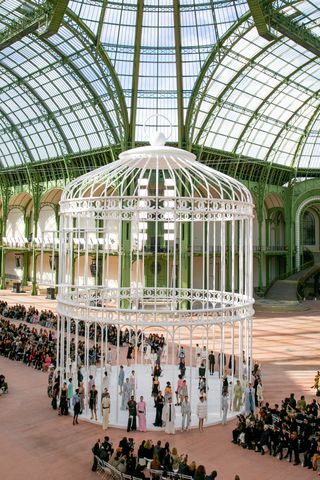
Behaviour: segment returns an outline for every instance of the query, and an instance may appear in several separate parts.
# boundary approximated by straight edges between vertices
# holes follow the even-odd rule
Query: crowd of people
[[[164,336],[152,333],[145,334],[140,330],[136,331],[127,327],[122,330],[111,324],[107,326],[107,331],[104,327],[103,334],[104,340],[113,345],[117,345],[117,336],[119,333],[119,346],[130,344],[134,350],[136,344],[139,351],[143,344],[145,350],[155,353],[158,348],[163,348],[165,344]],[[23,321],[32,324],[38,324],[52,330],[57,330],[57,315],[50,310],[46,309],[40,311],[33,306],[26,307],[25,305],[17,304],[11,306],[5,301],[0,301],[0,316],[9,319]],[[101,328],[96,328],[92,323],[89,330],[89,338],[94,341],[95,345],[94,349],[99,349],[98,343],[101,341]],[[78,325],[78,336],[85,336],[85,322],[79,320]],[[94,352],[89,352],[90,362],[88,363],[92,364],[98,359]],[[70,331],[74,336],[76,329],[76,323],[72,320]],[[81,341],[78,353],[81,357]],[[82,357],[79,363],[84,360]]]
[[[54,330],[43,328],[37,329],[36,327],[22,322],[18,324],[6,319],[7,318],[25,321],[26,317],[23,313],[23,309],[18,308],[17,312],[15,316],[13,310],[7,311],[10,315],[0,317],[0,354],[7,357],[12,360],[21,361],[27,365],[39,370],[47,371],[51,368],[56,368],[56,339]],[[96,364],[100,354],[100,347],[92,345],[89,350],[89,363]],[[78,363],[84,363],[85,351],[85,343],[81,338],[78,342],[77,356],[78,354]],[[73,337],[70,346],[70,352],[71,358],[75,358],[75,342]]]
[[[97,466],[97,457],[110,465],[120,473],[129,475],[140,479],[159,478],[165,479],[170,477],[174,479],[180,479],[182,475],[194,480],[213,480],[217,478],[217,471],[213,470],[208,475],[203,465],[197,465],[195,461],[189,461],[188,454],[178,452],[176,447],[171,447],[168,441],[163,444],[160,440],[155,444],[149,439],[143,440],[136,450],[133,438],[123,437],[120,441],[118,447],[115,448],[107,435],[102,442],[98,439],[92,449],[94,456],[92,470],[96,472]]]
[[[292,392],[289,397],[282,401],[281,405],[276,404],[272,407],[267,403],[260,407],[256,415],[253,410],[246,414],[239,415],[237,425],[232,434],[232,442],[250,450],[254,450],[259,453],[272,455],[280,460],[284,458],[290,462],[293,460],[295,466],[303,462],[303,466],[315,470],[320,459],[320,419],[318,416],[319,405],[315,399],[307,403],[303,395],[298,401]]]
[[[51,318],[51,311],[39,312],[32,307],[28,309],[21,305],[10,307],[4,302],[0,302],[0,311],[2,318],[0,325],[0,354],[22,362],[39,370],[50,371],[48,383],[48,394],[53,408],[58,410],[60,414],[67,414],[72,407],[75,412],[74,425],[78,423],[78,415],[83,412],[86,403],[91,413],[91,419],[97,419],[97,408],[100,408],[103,429],[108,429],[111,405],[110,385],[112,357],[112,351],[110,346],[106,355],[106,366],[100,392],[98,393],[93,376],[86,378],[82,369],[85,358],[85,343],[80,337],[76,350],[75,337],[70,340],[70,359],[76,366],[76,372],[69,372],[62,380],[58,372],[53,379],[56,366],[56,345],[55,332],[44,328],[37,329],[24,323],[17,324],[6,319],[25,320],[33,324],[35,316],[43,318],[47,315]],[[163,335],[151,333],[142,336],[140,331],[136,339],[132,330],[127,329],[122,332],[127,346],[127,367],[131,366],[138,339],[143,343],[144,360],[146,364],[150,363],[152,374],[150,394],[154,400],[155,413],[153,425],[157,427],[164,427],[167,434],[174,434],[177,428],[176,421],[177,406],[181,410],[181,431],[189,431],[191,423],[191,411],[197,416],[199,429],[202,433],[207,415],[207,390],[206,379],[208,374],[213,374],[215,370],[215,356],[213,351],[208,352],[205,346],[201,347],[197,343],[195,351],[196,366],[198,370],[198,385],[199,395],[192,408],[189,397],[189,387],[186,377],[186,352],[182,345],[178,346],[177,355],[178,371],[176,385],[172,385],[170,381],[166,381],[163,389],[160,385],[160,379],[163,375],[162,363],[167,354],[167,345]],[[256,363],[252,372],[255,379],[254,385],[243,389],[243,382],[238,381],[230,386],[230,373],[225,356],[218,358],[218,371],[221,372],[221,360],[224,368],[222,398],[223,423],[226,423],[228,408],[239,411],[244,396],[246,412],[252,410],[253,401],[256,407],[263,401],[260,366]],[[119,392],[121,396],[120,409],[128,411],[127,431],[147,430],[147,405],[143,396],[137,396],[137,381],[134,370],[127,376],[122,364],[119,369],[118,382]],[[89,364],[94,366],[100,361],[100,345],[91,344],[89,351]],[[111,325],[107,336],[115,340],[116,329]],[[235,367],[235,360],[230,357],[228,366]],[[74,358],[77,350],[77,359]]]
[[[234,386],[230,382],[230,369],[235,368],[235,360],[230,357],[228,367],[225,356],[217,359],[219,375],[223,361],[222,393],[222,424],[226,421],[228,409],[242,412],[238,417],[238,423],[233,432],[233,442],[260,453],[277,456],[281,461],[284,457],[298,465],[302,462],[304,467],[316,469],[320,458],[320,424],[317,400],[307,404],[303,396],[297,401],[293,393],[279,405],[275,404],[273,408],[264,401],[261,366],[255,363],[251,375],[252,381],[245,386],[242,378],[235,381]],[[84,341],[80,339],[78,344],[77,379],[69,378],[62,382],[59,374],[56,370],[56,342],[54,332],[45,328],[35,329],[33,323],[55,322],[55,317],[50,310],[39,311],[33,307],[27,309],[22,305],[9,306],[0,300],[0,354],[14,360],[20,361],[39,370],[49,371],[48,394],[52,400],[52,407],[58,409],[59,415],[67,415],[73,409],[73,424],[78,425],[78,416],[83,412],[86,396],[92,419],[97,419],[98,392],[91,374],[87,380],[88,385],[84,385],[84,378],[81,370],[84,360],[85,348]],[[126,366],[131,368],[136,346],[143,347],[144,363],[150,363],[152,372],[151,395],[154,401],[155,413],[154,426],[164,427],[167,434],[175,433],[176,406],[181,408],[181,432],[190,430],[191,412],[187,381],[185,377],[186,368],[184,347],[179,345],[177,352],[178,373],[176,387],[167,381],[163,390],[159,387],[162,374],[162,360],[165,355],[167,346],[164,336],[151,333],[147,335],[127,329],[121,333],[121,344],[127,345]],[[136,454],[131,440],[125,437],[115,451],[107,446],[110,441],[97,442],[94,448],[96,456],[108,462],[120,471],[141,478],[147,477],[145,469],[162,470],[162,479],[169,472],[188,475],[196,480],[215,478],[216,471],[207,476],[203,466],[196,467],[193,461],[189,464],[187,455],[179,455],[174,448],[170,450],[168,442],[163,448],[160,441],[154,446],[149,440],[142,442]],[[134,369],[126,379],[124,367],[120,366],[118,378],[118,386],[121,397],[120,408],[128,411],[127,431],[147,432],[146,415],[147,406],[143,396],[136,400],[137,382]],[[215,355],[196,345],[196,366],[198,370],[198,387],[199,393],[196,410],[199,422],[199,431],[202,432],[207,413],[206,397],[207,393],[206,377],[215,373]],[[108,367],[101,388],[101,397],[99,403],[104,431],[108,428],[111,404],[109,389]],[[96,365],[100,358],[99,345],[92,345],[89,352],[89,365]],[[111,325],[107,333],[110,343],[117,342],[117,329]],[[8,386],[4,376],[0,374],[0,395],[8,391]],[[320,376],[318,371],[312,387],[319,396]],[[110,346],[106,355],[107,366],[112,364],[112,354]],[[75,357],[75,340],[73,337],[70,348],[70,355]],[[30,323],[13,323],[11,319]]]
[[[199,432],[204,432],[204,424],[208,414],[206,377],[215,374],[215,356],[213,351],[207,352],[206,347],[201,348],[198,344],[195,352],[198,375],[198,397],[193,396],[193,405],[191,406],[189,394],[189,387],[186,377],[186,353],[183,346],[179,345],[177,351],[177,380],[176,385],[169,381],[165,381],[164,387],[160,385],[160,376],[165,379],[163,369],[163,362],[167,355],[165,338],[161,335],[152,333],[143,338],[144,364],[150,363],[151,373],[151,383],[150,394],[153,399],[155,413],[153,425],[157,427],[164,427],[166,433],[173,434],[179,426],[176,420],[178,406],[181,419],[181,432],[189,431],[191,424],[192,412],[198,419]],[[103,430],[107,429],[109,425],[110,411],[115,405],[119,405],[120,410],[128,412],[127,431],[147,431],[147,403],[143,395],[138,395],[137,380],[135,370],[126,371],[124,365],[120,365],[117,380],[120,398],[120,402],[115,402],[114,389],[110,390],[112,351],[110,346],[106,355],[106,363],[101,386],[99,380],[99,392],[95,384],[95,374],[87,376],[82,366],[83,362],[81,355],[83,345],[80,341],[78,348],[77,375],[69,374],[74,378],[69,378],[67,373],[61,386],[59,374],[57,380],[49,385],[53,408],[58,408],[59,398],[61,394],[61,387],[64,391],[69,390],[68,398],[69,405],[75,407],[73,398],[74,393],[79,396],[79,400],[76,404],[77,415],[82,413],[86,404],[91,413],[91,420],[97,420],[99,415],[102,421]],[[262,400],[261,369],[259,364],[254,365],[253,376],[259,379],[254,385],[245,389],[243,381],[238,380],[233,387],[230,381],[231,377],[225,356],[218,358],[218,371],[224,368],[222,383],[221,401],[223,414],[222,423],[226,424],[228,410],[234,408],[238,411],[244,400],[247,409],[259,404]],[[126,359],[127,363],[126,367],[130,368],[136,351],[133,343],[128,341]],[[99,349],[93,346],[89,353],[89,364],[94,366],[99,358]],[[235,359],[229,358],[229,364],[234,367]],[[70,349],[72,355],[75,348],[73,340]],[[130,340],[134,340],[130,331]],[[53,378],[49,376],[49,384]],[[77,386],[78,392],[74,391]],[[93,358],[91,362],[91,351]]]
[[[73,408],[75,415],[74,424],[77,424],[78,415],[82,413],[87,405],[91,413],[91,420],[98,420],[97,410],[100,410],[103,430],[108,429],[111,405],[111,396],[118,393],[109,391],[111,374],[112,352],[110,346],[106,356],[107,362],[101,384],[98,390],[95,384],[95,375],[86,375],[82,365],[78,363],[76,378],[74,375],[61,380],[61,375],[52,368],[48,380],[48,394],[52,400],[52,407],[59,410],[60,414],[67,414],[69,407]],[[145,361],[147,361],[149,353],[154,356],[152,366],[151,396],[154,400],[155,414],[153,425],[157,427],[164,427],[167,434],[174,434],[176,430],[176,406],[181,408],[181,431],[189,431],[191,423],[191,404],[189,398],[187,381],[181,371],[178,377],[176,389],[167,381],[162,391],[159,379],[162,374],[161,360],[164,344],[163,335],[151,334],[145,341]],[[142,395],[137,395],[137,377],[132,369],[130,375],[126,374],[124,366],[120,364],[118,378],[118,392],[121,397],[119,404],[120,410],[127,411],[128,415],[127,431],[134,431],[138,429],[143,432],[147,431],[147,403]],[[207,413],[206,390],[201,387],[202,376],[206,376],[204,362],[201,362],[199,369],[199,396],[195,410],[199,423],[199,431],[202,433]],[[130,366],[133,358],[132,344],[129,342],[127,352],[127,361]],[[182,345],[179,354],[180,360],[185,354]],[[113,402],[113,406],[119,402]]]
[[[44,327],[54,329],[56,329],[57,325],[57,316],[50,310],[45,309],[40,311],[33,306],[29,306],[28,308],[21,304],[10,306],[4,301],[0,301],[0,315],[6,318],[23,321],[33,324],[39,324]]]
[[[169,434],[174,434],[176,427],[176,407],[180,407],[182,420],[181,427],[181,431],[188,431],[191,423],[191,407],[189,396],[187,381],[185,377],[186,370],[185,361],[185,351],[183,346],[179,346],[177,353],[178,368],[177,383],[175,389],[172,385],[170,381],[166,381],[163,391],[160,385],[160,378],[163,374],[162,367],[162,360],[166,355],[165,349],[166,345],[162,335],[151,334],[145,341],[145,363],[151,362],[151,373],[152,377],[151,388],[151,396],[154,402],[155,414],[153,425],[157,427],[165,427],[165,432]],[[132,370],[130,376],[125,377],[124,365],[121,365],[119,370],[118,379],[119,393],[121,396],[121,410],[128,410],[128,421],[127,432],[137,429],[137,416],[139,421],[139,431],[146,432],[146,410],[147,406],[143,396],[140,396],[140,401],[135,400],[136,395],[137,381],[134,370]],[[206,377],[207,360],[205,356],[201,361],[198,369],[199,377],[199,398],[197,404],[196,411],[199,421],[199,430],[203,431],[204,420],[207,416],[206,387],[204,381]],[[132,344],[129,344],[127,354],[127,366],[131,366],[133,351]]]
[[[12,360],[21,361],[27,365],[39,370],[47,371],[51,365],[55,365],[56,347],[52,332],[41,328],[38,330],[23,323],[17,325],[9,320],[0,319],[0,354]]]

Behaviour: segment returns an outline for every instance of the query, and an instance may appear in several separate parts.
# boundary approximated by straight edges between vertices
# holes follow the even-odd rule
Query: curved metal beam
[[[102,4],[100,12],[100,16],[99,19],[97,32],[96,37],[96,48],[99,48],[101,39],[101,35],[103,26],[103,23],[105,16],[106,9],[108,4],[108,0],[102,0]]]
[[[203,132],[208,122],[212,122],[215,120],[211,118],[212,113],[220,101],[222,96],[228,92],[229,88],[233,88],[234,80],[238,78],[248,66],[254,65],[261,54],[263,54],[268,51],[268,50],[275,42],[269,44],[253,57],[245,64],[243,68],[238,71],[233,78],[232,82],[229,82],[221,93],[208,112],[205,120],[201,127],[200,131],[197,136],[195,143],[199,143],[201,136],[201,132]],[[279,87],[289,79],[303,67],[311,63],[316,59],[312,58],[296,69],[289,75],[287,77],[283,77],[279,72],[274,72],[266,67],[261,67],[265,70],[270,71],[273,77],[279,77],[281,80],[277,86],[270,92],[260,104],[252,115],[245,127],[250,126],[252,119],[254,119],[256,114],[261,108],[268,99],[276,92]],[[310,89],[301,89],[301,85],[296,82],[291,82],[294,84],[305,93]],[[238,146],[239,141],[241,141],[243,137],[243,132],[235,146],[233,152]],[[314,91],[310,91],[310,95],[313,95]],[[277,41],[281,41],[280,37]],[[246,128],[242,131],[244,132]]]
[[[26,82],[25,82],[23,78],[11,69],[1,63],[0,68],[2,68],[6,71],[8,75],[14,77],[18,81],[19,85],[23,85],[30,93],[30,95],[34,97],[38,103],[45,111],[48,116],[48,122],[50,123],[52,122],[54,127],[57,131],[61,138],[61,139],[57,138],[58,142],[62,140],[63,143],[66,148],[66,153],[72,153],[72,149],[69,143],[67,138],[64,133],[56,119],[54,117],[51,111],[44,101],[34,89]]]
[[[141,46],[142,30],[144,7],[144,0],[142,0],[137,3],[137,9],[136,28],[135,32],[134,53],[133,66],[132,83],[131,106],[130,131],[128,140],[131,144],[131,148],[135,146],[136,118],[137,114],[138,88],[139,77],[140,63],[140,54]]]
[[[272,151],[280,137],[283,131],[288,128],[289,125],[293,118],[297,115],[300,110],[304,108],[304,106],[308,104],[308,102],[313,100],[315,98],[314,97],[318,96],[318,92],[314,92],[314,95],[307,98],[292,114],[287,120],[283,126],[280,130],[277,136],[270,146],[269,149],[268,153],[266,156],[265,161],[268,161],[269,158],[272,152]],[[272,165],[272,161],[270,164]]]
[[[32,153],[24,139],[24,138],[20,132],[17,127],[5,111],[4,111],[2,107],[0,105],[0,112],[4,118],[7,123],[9,124],[10,128],[16,134],[24,148],[31,162],[35,161],[35,160]],[[17,150],[20,150],[20,145],[18,145],[19,149]],[[28,165],[28,162],[26,162],[26,165]]]
[[[279,89],[283,84],[287,83],[290,78],[298,73],[301,69],[302,68],[309,65],[311,63],[316,59],[312,58],[314,59],[310,59],[303,64],[298,67],[288,75],[282,78],[284,79],[268,94],[258,106],[253,113],[252,116],[245,125],[233,150],[233,153],[236,153],[236,151],[239,145],[243,140],[243,136],[245,135],[247,130],[250,126],[251,122],[257,117],[258,113],[273,95],[276,94]]]
[[[300,154],[303,144],[304,139],[307,137],[312,129],[312,127],[318,116],[320,112],[320,104],[319,104],[312,116],[310,118],[304,130],[304,134],[301,136],[294,154],[291,166],[297,169],[298,165],[295,167],[295,163],[299,154]]]
[[[109,127],[115,141],[117,143],[119,142],[119,138],[113,123],[110,117],[108,112],[104,106],[100,97],[96,93],[89,82],[83,75],[67,57],[54,45],[49,41],[51,40],[41,39],[45,44],[63,60],[63,65],[65,69],[70,68],[71,72],[70,72],[74,79],[74,75],[80,79],[82,83],[84,89],[86,89],[90,95],[94,98],[99,107],[102,114]],[[98,134],[100,132],[95,132]]]
[[[279,132],[277,136],[269,148],[269,150],[264,161],[267,163],[267,169],[264,173],[264,176],[261,177],[260,182],[264,184],[263,187],[265,189],[267,184],[270,177],[270,173],[272,169],[273,163],[273,161],[268,161],[269,157],[270,156],[273,149],[280,137],[284,129],[286,129],[291,121],[298,113],[308,102],[312,100],[315,95],[317,95],[316,91],[313,96],[309,97],[303,103],[289,118],[285,123]]]
[[[254,62],[270,48],[270,44],[268,44],[255,55],[250,59],[248,59],[247,63],[238,71],[235,74],[231,81],[227,84],[225,86],[211,107],[202,125],[196,138],[195,143],[198,142],[202,132],[206,126],[209,121],[211,122],[215,121],[211,117],[211,115],[214,110],[219,104],[223,97],[227,94],[230,89],[234,88],[234,83],[240,76],[242,80],[243,75],[244,77],[244,72],[251,66],[253,61]],[[271,43],[274,44],[275,42]]]
[[[200,73],[194,85],[187,110],[185,125],[185,130],[188,137],[188,142],[190,147],[190,141],[192,144],[191,125],[194,116],[193,124],[195,125],[199,111],[199,107],[196,108],[196,103],[201,104],[203,99],[206,94],[209,84],[213,75],[213,71],[210,71],[210,69],[214,63],[214,70],[217,65],[214,62],[216,57],[222,49],[223,44],[227,42],[242,24],[249,21],[251,17],[250,13],[247,13],[236,22],[221,38],[217,43],[201,69]],[[200,90],[205,77],[209,71],[208,79],[202,91]],[[193,133],[194,128],[192,130]]]
[[[225,47],[223,43],[230,39],[230,37],[235,31],[235,29],[242,25],[248,18],[248,13],[245,16],[241,18],[237,24],[221,39],[220,44],[215,47],[203,68],[194,87],[190,103],[188,109],[187,119],[189,132],[191,131],[190,122],[192,111],[191,109],[194,105],[201,86],[201,81],[205,76],[205,70],[210,70],[210,64],[213,64],[215,57],[221,49],[224,53],[226,49],[225,55],[228,55],[229,51]],[[210,111],[206,116],[205,123],[201,125],[201,128],[194,143],[199,143],[199,139],[204,130],[205,125],[211,120],[210,112],[212,112],[218,103],[220,99],[230,86],[231,82],[230,81],[211,108]],[[204,97],[210,85],[213,76],[216,69],[219,65],[215,64],[209,76],[206,80],[206,85],[201,94],[201,98],[198,102],[198,107],[195,116],[197,116]],[[262,53],[266,51],[277,41],[281,40],[280,36],[271,44],[266,45],[259,53],[249,60],[247,65],[255,61]],[[254,25],[248,21],[247,24],[246,31],[249,31]],[[238,77],[242,70],[241,68],[234,78]],[[189,135],[189,142],[192,142],[192,136]],[[277,72],[273,72],[274,77],[275,76],[280,74]],[[191,132],[193,133],[195,126],[195,121]],[[238,36],[234,42],[235,43],[239,40]],[[263,68],[268,70],[268,68],[264,67]]]
[[[184,108],[183,85],[183,70],[182,63],[181,40],[181,32],[180,9],[180,0],[173,0],[174,16],[174,23],[175,45],[176,72],[177,92],[178,121],[178,144],[179,148],[183,147],[185,134],[184,129]]]
[[[0,112],[3,116],[4,118],[4,122],[9,124],[9,126],[18,138],[13,140],[15,141],[13,142],[17,142],[18,147],[18,151],[22,150],[26,152],[30,161],[34,161],[34,158],[31,151],[30,150],[22,135],[16,126],[7,114],[3,110],[0,106]],[[29,168],[29,163],[27,160],[24,164],[24,165],[26,169],[27,177],[30,183],[31,183],[31,174]],[[20,180],[20,185],[22,185],[20,176],[18,173],[19,182]],[[21,145],[23,148],[21,150]]]
[[[111,87],[109,84],[109,80],[107,80],[107,84],[109,85],[110,97],[113,102],[115,106],[115,113],[118,119],[118,124],[120,128],[122,119],[123,125],[123,132],[124,136],[122,139],[126,145],[128,137],[129,131],[129,123],[127,109],[125,99],[121,85],[120,81],[110,60],[108,56],[105,52],[100,45],[97,49],[99,56],[105,67],[107,68],[112,81],[113,85],[118,97],[115,97]],[[74,12],[67,8],[67,15],[80,29],[79,33],[81,34],[81,32],[87,36],[94,48],[96,48],[95,43],[95,36],[89,28]],[[121,111],[121,117],[118,115]]]

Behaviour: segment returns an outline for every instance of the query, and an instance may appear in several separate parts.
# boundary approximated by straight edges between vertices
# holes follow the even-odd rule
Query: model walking
[[[137,413],[139,424],[139,431],[141,432],[145,432],[147,431],[146,426],[146,403],[143,396],[140,396],[140,400],[137,404]]]
[[[102,426],[103,430],[106,430],[107,429],[109,425],[110,405],[111,404],[110,400],[110,396],[108,392],[107,392],[103,398],[101,402],[102,418]]]

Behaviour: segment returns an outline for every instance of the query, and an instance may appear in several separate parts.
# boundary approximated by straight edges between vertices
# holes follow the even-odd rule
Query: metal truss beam
[[[200,73],[190,100],[187,117],[189,135],[189,149],[191,144],[196,121],[204,96],[208,97],[207,91],[211,80],[218,65],[216,57],[220,54],[220,58],[225,55],[232,55],[232,51],[228,47],[235,44],[240,37],[238,32],[235,29],[231,34],[220,40],[220,47],[218,46],[214,49],[210,57]],[[281,86],[289,79],[278,72],[274,72],[265,65],[261,66],[259,62],[261,54],[268,51],[270,44],[263,49],[253,58],[246,58],[242,55],[241,57],[246,61],[246,65],[236,74],[232,81],[227,85],[218,98],[212,98],[213,104],[206,116],[206,119],[194,141],[195,144],[202,143],[202,139],[208,130],[209,124],[213,122],[212,113],[214,109],[220,106],[221,99],[225,93],[234,87],[234,80],[238,78],[247,68],[256,66],[256,68],[269,72],[274,78],[278,78]],[[292,85],[305,93],[310,93],[310,97],[314,95],[314,91],[305,88],[291,77],[300,69],[296,69],[290,76]],[[247,32],[253,25],[251,20],[247,17],[243,17],[238,24],[243,36],[244,26]],[[279,122],[275,119],[271,123],[279,124],[282,129],[284,122]],[[251,112],[251,119],[249,125],[257,113],[257,112]],[[303,130],[293,127],[299,134],[303,134]],[[303,65],[306,66],[314,61],[314,57]],[[276,88],[268,97],[276,92]],[[281,40],[280,36],[279,38],[273,40],[277,41]],[[266,121],[269,121],[269,117],[265,117]],[[239,58],[239,52],[235,55]],[[265,101],[259,107],[260,110]],[[232,105],[224,104],[233,108]],[[263,114],[260,118],[264,118]],[[194,120],[192,121],[192,115]]]
[[[294,15],[289,15],[282,13],[281,9],[293,6],[296,2],[296,0],[291,2],[280,0],[278,2],[277,8],[274,8],[272,2],[267,2],[259,0],[248,0],[249,7],[257,28],[259,34],[264,38],[268,40],[274,40],[274,34],[270,31],[270,27],[282,34],[307,50],[320,57],[320,38],[304,25],[294,21],[295,16],[299,15],[298,11]]]
[[[207,125],[210,121],[211,126],[213,122],[217,115],[213,116],[213,112],[217,107],[221,107],[223,104],[223,97],[236,87],[241,80],[246,74],[247,70],[252,67],[253,63],[259,58],[267,51],[268,47],[263,48],[252,58],[247,60],[245,64],[242,68],[235,72],[235,74],[231,81],[227,84],[225,86],[219,95],[214,101],[202,125],[196,140],[195,141],[196,143],[200,143],[198,139],[202,137],[204,131],[210,132],[210,125],[208,128]],[[227,56],[229,54],[226,52]]]
[[[137,3],[137,12],[136,23],[135,36],[134,51],[133,70],[132,79],[131,102],[130,131],[128,140],[133,148],[135,145],[136,118],[137,114],[138,90],[139,79],[140,62],[142,31],[143,18],[144,6],[144,0],[142,0]]]
[[[96,37],[96,47],[99,48],[101,40],[102,29],[103,29],[105,15],[108,2],[108,0],[103,0],[102,6],[101,8],[100,15],[97,32]]]
[[[32,176],[42,179],[43,182],[51,181],[66,180],[70,173],[75,177],[88,172],[97,167],[102,166],[114,160],[115,151],[117,156],[122,150],[120,143],[111,147],[102,150],[87,152],[80,154],[69,154],[63,158],[61,157],[44,161],[38,161],[32,164],[25,164],[0,170],[0,186],[4,184],[15,185],[19,186],[29,184],[30,181],[27,167],[30,171]],[[66,168],[67,161],[69,172]]]
[[[174,14],[174,23],[175,45],[176,72],[177,92],[178,121],[178,144],[179,148],[183,147],[185,138],[184,125],[184,113],[183,80],[182,56],[181,47],[181,32],[180,9],[180,0],[173,0]]]
[[[201,137],[211,129],[206,124],[212,124],[214,119],[212,116],[213,109],[219,106],[219,101],[222,95],[222,94],[235,87],[234,82],[240,75],[244,76],[243,71],[247,68],[256,68],[260,71],[266,72],[273,78],[279,80],[279,86],[286,83],[287,79],[292,77],[292,75],[285,77],[281,72],[273,71],[268,67],[259,63],[260,56],[265,53],[268,53],[269,45],[256,54],[253,58],[248,58],[238,53],[234,53],[230,50],[225,50],[224,45],[221,50],[228,56],[233,57],[236,59],[242,58],[246,63],[243,68],[236,72],[231,82],[227,84],[223,91],[217,99],[213,99],[213,105],[208,112],[195,141],[195,143],[201,143]],[[290,84],[305,94],[310,94],[310,96],[314,96],[314,91],[303,86],[304,85],[291,78]],[[293,74],[298,72],[298,70],[311,63],[316,59],[312,58],[292,72]],[[276,124],[280,123],[275,119],[271,121]],[[206,98],[210,98],[208,94]],[[213,70],[212,75],[215,74]],[[268,120],[269,116],[265,118]]]
[[[248,182],[259,182],[259,179],[269,177],[269,184],[281,186],[291,180],[295,175],[304,177],[307,176],[320,177],[320,169],[312,169],[309,171],[305,169],[300,169],[296,170],[287,166],[274,164],[268,174],[270,166],[268,162],[258,160],[248,157],[241,157],[241,161],[239,165],[239,156],[216,150],[211,148],[198,145],[194,145],[192,150],[203,163],[216,169],[224,173],[230,172],[230,163],[234,166],[235,171],[240,164],[242,168],[237,170],[237,177],[243,181]],[[86,152],[80,155],[71,154],[64,158],[50,159],[50,161],[39,161],[29,165],[32,169],[31,174],[46,181],[65,181],[67,175],[65,161],[67,161],[72,176],[75,177],[90,171],[97,166],[101,166],[112,161],[114,156],[121,152],[122,148],[120,143],[112,148],[96,151]],[[20,166],[8,168],[0,171],[0,185],[7,184],[19,186],[30,183],[25,164]]]
[[[38,5],[23,5],[20,7],[24,9],[24,15],[19,20],[15,20],[8,24],[0,33],[0,51],[18,41],[24,37],[34,33],[47,38],[56,33],[60,26],[68,5],[69,0],[51,0]]]
[[[62,22],[62,20],[68,6],[69,0],[54,0],[54,4],[47,22],[43,27],[43,31],[38,30],[38,34],[46,38],[47,38],[57,33]]]
[[[320,57],[320,38],[311,32],[312,31],[303,25],[293,21],[288,15],[284,14],[278,10],[275,10],[270,4],[266,8],[266,12],[271,26],[276,30],[284,35],[289,38],[297,44],[309,51]],[[284,1],[283,6],[288,6]]]
[[[247,0],[253,18],[259,35],[269,41],[272,41],[276,39],[275,35],[273,35],[270,31],[266,22],[265,14],[263,9],[259,1],[260,0]]]
[[[47,2],[45,4],[38,6],[30,7],[25,6],[24,9],[25,13],[21,19],[13,21],[7,25],[7,27],[2,30],[0,34],[0,51],[18,41],[22,38],[36,31],[41,23],[45,23],[52,8],[52,5]]]

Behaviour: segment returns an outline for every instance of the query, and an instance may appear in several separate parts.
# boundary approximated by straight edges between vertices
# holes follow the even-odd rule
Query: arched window
[[[304,245],[315,245],[315,219],[313,214],[308,211],[304,213],[303,222],[303,241]]]

